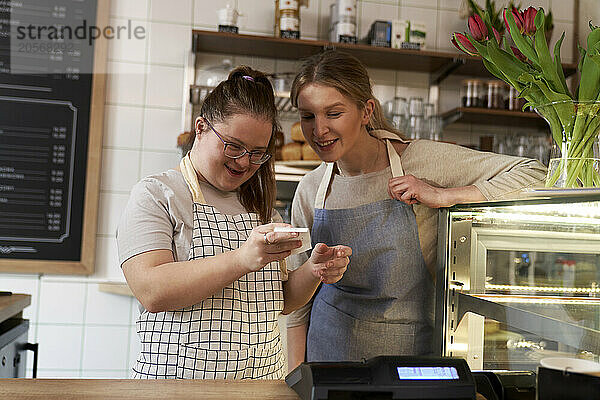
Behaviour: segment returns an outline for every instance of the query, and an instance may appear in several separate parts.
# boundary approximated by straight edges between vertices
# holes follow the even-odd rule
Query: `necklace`
[[[377,150],[376,155],[373,160],[373,162],[370,167],[371,168],[364,170],[367,172],[362,172],[362,174],[366,174],[367,173],[372,172],[376,165],[379,158],[380,150],[380,141],[381,140],[377,139]],[[340,175],[340,176],[345,177],[349,176],[344,173],[337,163],[336,164],[337,168]]]

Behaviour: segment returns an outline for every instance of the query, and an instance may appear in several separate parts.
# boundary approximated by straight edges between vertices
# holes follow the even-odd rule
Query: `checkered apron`
[[[280,268],[276,261],[258,271],[249,273],[197,304],[180,310],[155,313],[143,312],[137,322],[137,329],[141,342],[141,352],[134,368],[134,378],[151,379],[175,378],[180,379],[282,379],[284,375],[284,357],[281,344],[277,318],[283,309],[283,293]],[[260,225],[259,217],[255,212],[231,216],[219,213],[214,207],[206,204],[199,187],[196,175],[188,155],[182,159],[180,167],[193,196],[193,238],[188,260],[209,257],[235,249],[244,243],[254,227]]]

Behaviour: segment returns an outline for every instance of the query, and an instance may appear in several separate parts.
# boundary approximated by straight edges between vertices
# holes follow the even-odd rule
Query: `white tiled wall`
[[[192,28],[216,30],[216,10],[230,2],[243,14],[239,19],[240,32],[271,36],[274,16],[272,0],[112,0],[111,5],[111,23],[131,22],[146,29],[146,39],[111,41],[109,52],[104,144],[97,244],[96,273],[89,277],[72,277],[2,274],[0,278],[0,289],[33,294],[32,305],[25,310],[25,317],[31,320],[30,340],[40,342],[39,377],[74,377],[119,378],[128,377],[139,348],[134,326],[138,314],[137,301],[131,298],[98,291],[98,282],[106,280],[123,280],[118,263],[114,234],[116,225],[132,185],[147,174],[160,172],[177,164],[179,158],[175,140],[182,128],[181,120],[185,55],[190,47]],[[465,29],[467,22],[458,18],[459,0],[359,0],[359,30],[364,36],[374,18],[411,18],[427,24],[428,34],[427,44],[430,49],[453,50],[450,44],[450,32]],[[425,74],[372,69],[376,95],[383,101],[395,96],[427,96],[428,78]],[[329,6],[334,0],[310,0],[310,8],[301,10],[301,34],[306,39],[325,39],[327,35]],[[562,53],[566,61],[573,55],[569,43],[573,35],[572,0],[535,0],[535,4],[553,8],[556,24],[555,39],[560,36],[559,29],[568,31]],[[445,139],[465,143],[477,143],[479,135],[486,134],[486,127],[455,124],[443,134]],[[293,71],[297,66],[295,62],[232,56],[234,63],[246,63],[267,72]],[[461,78],[451,77],[444,82],[441,92],[442,110],[456,106]],[[591,18],[600,25],[600,11],[596,0],[582,0],[580,35],[587,35],[587,21]],[[203,65],[215,65],[225,56],[201,54]],[[288,120],[282,123],[289,128],[292,121]],[[31,356],[27,371],[31,374]]]

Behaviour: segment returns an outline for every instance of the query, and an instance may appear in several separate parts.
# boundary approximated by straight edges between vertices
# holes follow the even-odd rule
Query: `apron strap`
[[[333,174],[334,162],[330,163],[326,163],[326,168],[325,172],[318,189],[315,200],[315,208],[319,209],[323,209],[324,207],[326,194]]]
[[[401,160],[399,155],[393,146],[391,140],[386,139],[386,143],[388,156],[391,168],[392,177],[404,176],[404,172],[402,167]]]
[[[326,195],[333,175],[334,162],[330,163],[326,163],[326,169],[315,197],[315,209],[324,209]],[[389,139],[385,139],[387,148],[387,152],[391,168],[392,177],[404,176],[404,172],[401,163],[400,157]]]
[[[200,187],[197,176],[197,173],[191,161],[189,152],[180,160],[180,168],[184,178],[192,195],[193,202],[196,203],[205,204],[205,200]]]

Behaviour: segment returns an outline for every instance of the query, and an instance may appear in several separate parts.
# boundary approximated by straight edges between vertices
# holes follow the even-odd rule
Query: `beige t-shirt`
[[[163,173],[149,176],[143,179],[132,188],[129,200],[120,220],[117,230],[117,242],[120,265],[133,256],[152,250],[166,249],[172,250],[175,261],[188,261],[191,244],[193,225],[193,202],[191,193],[180,171],[171,169]],[[241,214],[247,212],[239,200],[236,192],[223,192],[204,182],[198,182],[207,204],[213,206],[223,214],[232,215]],[[273,216],[273,222],[283,222],[281,217],[274,209]]]
[[[401,156],[401,162],[405,174],[411,174],[434,186],[447,188],[474,185],[479,189],[486,199],[493,200],[518,196],[523,189],[543,185],[546,173],[546,167],[536,160],[477,151],[456,145],[425,140],[417,140],[410,143]],[[325,203],[325,209],[352,208],[390,198],[387,192],[388,182],[392,176],[390,167],[383,170],[363,175],[345,177],[335,174],[330,184]],[[316,192],[325,172],[325,163],[305,175],[298,185],[292,205],[292,216],[291,221],[293,226],[312,228],[314,213]],[[417,223],[420,242],[424,258],[429,271],[434,275],[437,253],[437,225],[438,210],[421,205],[413,205]],[[308,322],[311,303],[289,315],[288,327],[304,324]],[[307,252],[288,258],[288,270],[294,270],[304,263],[311,254]]]

